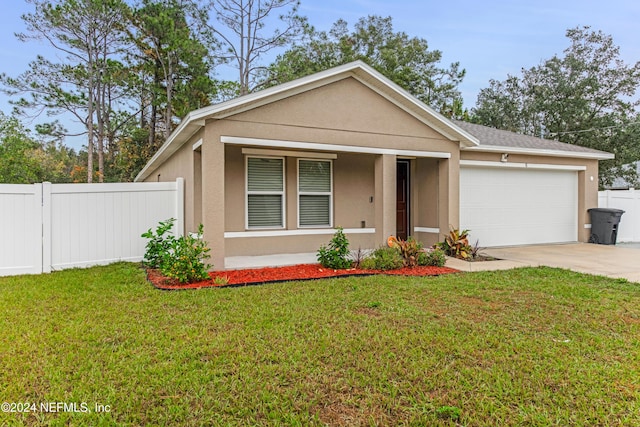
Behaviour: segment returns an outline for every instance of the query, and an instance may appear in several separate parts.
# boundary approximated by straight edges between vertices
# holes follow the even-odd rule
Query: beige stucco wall
[[[345,228],[360,228],[363,220],[366,228],[376,227],[375,214],[375,199],[370,199],[375,197],[374,174],[374,165],[376,156],[350,153],[341,153],[334,162],[334,201],[335,225]]]
[[[221,136],[227,136],[273,140],[452,153],[457,158],[458,143],[450,141],[417,119],[353,79],[348,79],[220,120],[208,120],[206,135],[202,149],[205,169],[212,168],[207,159],[210,148],[219,153],[224,146],[224,232],[242,232],[246,230],[245,205],[245,157],[242,152],[243,146],[220,143]],[[340,226],[346,229],[361,228],[363,220],[367,229],[376,228],[376,233],[348,235],[352,248],[373,248],[385,242],[388,235],[395,233],[395,155],[362,154],[332,151],[337,157],[333,160],[334,198],[334,226]],[[225,238],[223,242],[215,242],[215,237],[206,231],[211,228],[205,221],[205,238],[216,246],[224,246],[226,256],[259,255],[276,253],[315,252],[321,244],[326,244],[332,235],[317,235]],[[412,159],[412,170],[417,176],[412,181],[412,192],[423,194],[425,206],[429,206],[425,220],[431,224],[438,221],[439,216],[434,210],[440,207],[436,200],[429,202],[427,198],[437,198],[439,161],[433,159],[423,165],[431,170],[424,185],[416,170],[421,164]],[[286,156],[286,230],[297,230],[297,156]],[[420,205],[416,204],[412,206],[412,227],[418,224]],[[203,172],[203,187],[211,185]],[[205,200],[205,212],[211,201]],[[428,186],[429,190],[422,190],[422,185]],[[305,158],[304,151],[298,157]]]
[[[508,158],[508,163],[513,164],[521,163],[534,164],[560,165],[585,167],[585,171],[578,171],[578,239],[582,242],[588,242],[590,234],[590,229],[584,227],[591,222],[587,209],[598,207],[598,161],[596,160],[549,156],[539,156],[516,154],[510,154]],[[469,160],[493,162],[500,162],[501,157],[501,153],[486,153],[466,151],[461,151],[461,160]]]
[[[411,178],[412,191],[411,222],[411,227],[412,231],[416,227],[434,229],[440,229],[439,218],[439,177],[440,159],[419,158],[412,161]],[[415,232],[414,235],[416,239],[427,245],[431,245],[440,240],[441,233],[437,233]],[[441,225],[446,231],[447,224]]]
[[[198,195],[195,189],[199,186],[196,184],[197,176],[195,172],[198,155],[194,156],[193,144],[204,136],[204,132],[200,131],[194,135],[167,160],[157,168],[151,171],[145,182],[165,182],[174,181],[180,177],[184,179],[185,191],[185,199],[184,203],[185,207],[185,232],[193,232],[197,230],[198,225],[201,220],[201,216],[196,213],[195,207],[199,206]]]
[[[417,119],[353,79],[348,79],[245,112],[237,114],[216,124],[221,135],[331,144],[350,145],[369,147],[447,152],[457,150],[458,144],[448,140]]]

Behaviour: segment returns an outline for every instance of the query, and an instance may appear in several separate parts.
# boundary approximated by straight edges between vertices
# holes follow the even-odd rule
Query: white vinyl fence
[[[57,184],[45,183],[29,185],[0,184],[0,276],[23,274],[35,274],[69,268],[105,264],[117,261],[139,261],[143,258],[146,241],[141,235],[150,228],[155,229],[159,222],[171,218],[176,218],[175,229],[177,234],[181,234],[184,227],[184,185],[182,177],[173,182],[161,183],[81,184]]]
[[[599,192],[599,202],[598,204],[600,208],[611,208],[620,209],[625,211],[621,218],[617,236],[617,242],[640,242],[640,191],[632,190],[608,190]]]

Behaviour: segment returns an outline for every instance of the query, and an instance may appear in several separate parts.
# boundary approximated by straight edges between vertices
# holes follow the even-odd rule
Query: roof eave
[[[135,178],[135,182],[145,180],[158,162],[167,158],[176,151],[196,132],[204,125],[207,119],[219,119],[300,93],[351,76],[411,114],[432,126],[446,137],[453,141],[458,141],[462,147],[475,147],[479,146],[479,140],[473,135],[459,127],[413,96],[396,84],[362,61],[355,61],[350,63],[314,74],[248,95],[190,112],[182,121],[156,153]],[[372,77],[377,84],[372,84]]]
[[[540,149],[516,147],[495,146],[487,145],[482,145],[482,146],[463,148],[462,151],[479,152],[489,152],[493,153],[497,152],[502,153],[531,155],[557,157],[566,157],[587,159],[596,160],[610,160],[615,158],[615,155],[611,153],[597,151],[591,152],[585,152],[569,151],[545,149]]]
[[[165,142],[152,157],[134,179],[134,182],[139,182],[144,180],[148,177],[158,161],[167,159],[185,144],[199,129],[205,125],[205,121],[197,119],[188,114],[173,132]]]

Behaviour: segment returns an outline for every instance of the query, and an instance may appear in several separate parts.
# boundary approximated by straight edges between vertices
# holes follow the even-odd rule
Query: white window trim
[[[298,228],[301,229],[324,228],[333,228],[333,224],[334,220],[333,215],[333,209],[334,198],[333,194],[334,190],[333,183],[333,161],[330,159],[304,158],[298,158],[296,163],[297,167],[297,198]],[[319,162],[328,162],[330,166],[330,192],[300,192],[300,160]],[[329,225],[300,225],[300,195],[329,195]]]
[[[312,228],[308,229],[289,230],[270,230],[262,231],[258,230],[254,231],[226,232],[224,233],[224,237],[229,239],[244,238],[278,237],[303,236],[326,235],[332,235],[335,233],[335,229],[329,228]],[[375,228],[350,228],[343,230],[345,234],[375,234],[376,230]]]
[[[245,164],[245,230],[278,230],[286,228],[286,161],[285,157],[269,156],[261,156],[247,155],[244,160]],[[282,161],[283,187],[281,192],[267,191],[249,191],[248,181],[249,177],[248,168],[248,158],[275,159],[281,159]],[[249,227],[249,210],[248,201],[250,195],[277,195],[281,195],[282,211],[282,226],[260,227]]]
[[[424,233],[438,234],[440,233],[440,229],[439,228],[429,227],[423,227],[418,226],[414,227],[414,232],[417,233],[419,232]]]

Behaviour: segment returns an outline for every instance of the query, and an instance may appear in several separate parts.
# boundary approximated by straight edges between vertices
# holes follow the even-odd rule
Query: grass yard
[[[124,263],[104,267],[60,272],[49,275],[0,278],[0,402],[37,404],[36,413],[0,412],[0,425],[231,425],[368,425],[463,426],[640,425],[640,285],[546,268],[412,278],[375,276],[286,283],[240,288],[165,292],[150,287],[137,265]],[[66,403],[68,412],[53,404],[57,412],[42,413],[40,403]]]

